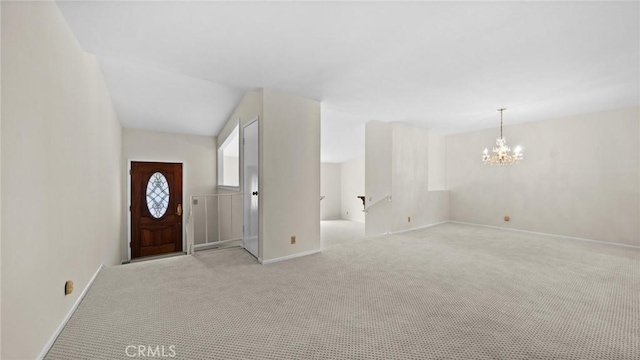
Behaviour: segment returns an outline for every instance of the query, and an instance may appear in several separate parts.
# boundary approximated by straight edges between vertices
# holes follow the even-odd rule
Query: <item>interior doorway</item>
[[[254,256],[259,259],[259,214],[258,212],[259,198],[259,123],[258,118],[243,127],[243,191],[244,195],[243,206],[244,215],[243,230],[243,247]]]
[[[132,259],[147,256],[158,255],[182,251],[182,191],[182,174],[183,168],[181,163],[139,162],[131,161],[131,205],[130,209],[131,223],[131,239],[130,243]]]

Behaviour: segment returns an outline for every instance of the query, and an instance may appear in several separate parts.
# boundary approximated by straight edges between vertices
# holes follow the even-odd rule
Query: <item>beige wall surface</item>
[[[365,195],[365,162],[364,155],[341,163],[341,179],[342,195],[341,204],[342,218],[345,219],[364,223],[365,219],[364,208],[361,201],[357,196],[361,196]]]
[[[446,135],[438,134],[429,131],[428,162],[428,171],[429,191],[439,191],[446,190]]]
[[[101,264],[115,266],[120,260],[122,226],[121,179],[122,175],[121,128],[95,57],[83,53],[54,2],[3,2],[2,7],[2,177],[2,344],[2,359],[32,359],[37,357],[51,338]],[[74,280],[75,292],[65,297],[63,290],[65,280]]]
[[[438,161],[439,166],[430,169],[429,144],[430,137],[427,129],[397,122],[389,123],[371,121],[366,124],[366,174],[365,183],[368,212],[366,216],[365,232],[368,237],[390,232],[395,232],[442,222],[449,220],[449,196],[447,191],[429,191],[429,171],[442,171],[442,160]],[[392,201],[381,200],[389,195],[392,197]],[[445,152],[438,152],[442,157]]]
[[[218,139],[221,144],[239,122],[241,139],[243,127],[259,117],[259,190],[260,243],[259,258],[265,261],[320,249],[320,108],[318,102],[268,89],[257,90],[246,93],[221,131],[218,135]],[[240,147],[240,179],[242,192],[243,173],[243,151]],[[297,243],[293,246],[289,240],[292,235],[296,236]]]
[[[320,202],[320,219],[323,220],[339,219],[341,216],[341,163],[321,163],[321,190],[320,194],[325,197]]]
[[[391,228],[392,232],[400,231],[446,221],[449,217],[448,196],[446,191],[429,192],[429,172],[437,169],[431,167],[429,161],[429,143],[430,137],[427,129],[401,123],[392,123],[392,210],[393,218]]]
[[[239,132],[240,144],[242,144],[243,134],[243,128],[257,118],[262,118],[263,94],[262,90],[257,91],[250,91],[246,93],[238,104],[220,132],[217,137],[218,145],[222,144],[231,133],[236,126],[239,125]],[[238,195],[231,198],[224,198],[220,201],[221,209],[221,219],[220,239],[222,240],[238,238],[243,236],[242,232],[243,216],[244,216],[242,198]],[[243,193],[244,172],[243,147],[240,145],[239,158],[239,192]],[[209,231],[209,237],[210,241],[214,241],[218,239],[217,224],[213,231]],[[226,188],[218,188],[217,193],[234,193],[237,191]],[[196,239],[204,238],[202,227],[198,227],[201,232],[200,236],[196,233]],[[204,218],[204,213],[199,211],[200,217]],[[216,220],[215,215],[210,216],[211,220]],[[212,199],[211,204],[218,204]],[[262,122],[258,119],[260,128]]]
[[[253,121],[262,117],[262,109],[263,99],[262,90],[257,91],[250,91],[246,93],[238,104],[220,132],[217,137],[217,146],[216,153],[227,138],[231,134],[235,127],[239,125],[239,143],[242,144],[244,127]],[[238,190],[220,187],[217,192],[224,193],[230,193],[243,192],[244,166],[243,158],[244,154],[243,147],[244,146],[240,145],[238,162],[239,172],[239,186]],[[243,211],[241,208],[239,213],[234,215],[243,216]]]
[[[1,307],[1,303],[2,295],[1,297],[2,290],[1,292],[2,286],[2,268],[1,264],[2,264],[1,260],[2,256],[1,257],[2,232],[1,228],[2,218],[1,205],[0,207],[0,324],[2,324]],[[2,114],[1,106],[2,100],[1,102],[2,97],[1,86],[0,89],[0,204],[2,204],[1,187],[2,189],[1,181],[2,175],[1,148],[2,150],[1,141],[1,130],[2,126],[1,125],[2,119],[1,112]],[[2,332],[1,330],[2,326],[0,325],[0,358],[2,357]],[[1,9],[2,7],[0,5],[0,20],[1,18],[2,11]],[[0,68],[0,84],[2,83],[1,78],[1,74],[2,72]],[[0,48],[0,59],[1,57],[1,46]]]
[[[2,295],[1,297],[2,290],[1,292],[2,286],[2,278],[1,273],[2,275],[1,256],[2,232],[1,228],[2,218],[1,205],[0,207],[0,324],[2,324],[1,309],[1,303]],[[2,149],[1,142],[1,128],[2,116],[0,115],[0,200],[0,204],[2,204],[1,187],[2,189],[1,180],[2,176],[1,147]],[[2,326],[0,325],[0,358],[2,353],[2,332],[1,330]],[[0,113],[2,113],[1,106],[2,100],[1,102],[2,97],[1,92],[1,86],[0,89]],[[0,84],[2,83],[1,78],[1,74],[2,72],[0,68]],[[2,12],[1,9],[2,8],[0,5],[0,20]],[[1,46],[0,48],[0,59],[1,57]]]
[[[235,156],[225,156],[223,159],[223,170],[225,181],[224,183],[229,184],[235,184],[240,185],[239,176],[239,163],[240,165],[239,157]]]
[[[485,147],[491,148],[499,134],[499,128],[482,131],[447,136],[447,185],[450,191],[451,209],[451,220],[482,224],[627,244],[640,245],[639,219],[640,213],[639,158],[639,108],[629,108],[504,127],[504,133],[510,146],[522,145],[525,159],[518,165],[507,167],[494,167],[481,164],[481,153]],[[504,214],[512,218],[508,223],[503,220]]]
[[[263,89],[263,114],[260,125],[260,221],[261,260],[269,260],[320,249],[320,112],[319,102],[268,89]],[[294,234],[297,238],[297,243],[292,245],[289,238]]]
[[[391,209],[391,204],[385,199],[392,194],[392,129],[391,124],[373,120],[366,123],[365,128],[365,188],[366,204],[368,211],[366,215],[365,228],[365,236],[372,236],[387,233],[391,231],[391,224],[392,218]]]
[[[130,160],[168,162],[183,162],[183,193],[184,225],[191,207],[190,196],[212,194],[216,189],[216,138],[209,136],[204,136],[166,133],[134,129],[123,129],[123,162],[126,170]],[[128,205],[128,173],[123,171],[123,202],[125,209]],[[128,228],[123,234],[124,241],[122,245],[122,259],[128,259]],[[204,238],[204,227],[196,227],[202,234],[196,233],[196,239]],[[200,221],[204,221],[204,211],[193,215]],[[127,224],[129,212],[124,211],[123,222]],[[186,226],[183,226],[183,240],[186,245]],[[215,213],[211,212],[208,218],[215,219]],[[199,202],[198,207],[203,208],[203,203]],[[212,234],[217,233],[217,229],[212,229]],[[215,199],[209,201],[215,204]],[[213,221],[209,223],[218,223]]]
[[[242,129],[254,119],[262,116],[263,97],[262,90],[257,91],[248,91],[243,97],[225,124],[223,128],[217,136],[218,144],[222,145],[227,138],[239,123],[239,127],[240,139],[242,139]],[[240,155],[240,159],[242,159],[242,152]]]

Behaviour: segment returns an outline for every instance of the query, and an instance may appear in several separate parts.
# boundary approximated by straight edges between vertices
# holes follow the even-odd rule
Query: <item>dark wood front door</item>
[[[131,162],[131,257],[134,258],[182,251],[182,163]]]

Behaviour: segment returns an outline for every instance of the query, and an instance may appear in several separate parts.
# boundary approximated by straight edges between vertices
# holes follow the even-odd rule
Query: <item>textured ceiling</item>
[[[498,126],[496,108],[506,106],[505,124],[514,124],[639,104],[640,35],[638,2],[373,2],[280,2],[274,3],[184,2],[57,2],[84,50],[98,56],[123,126],[212,135],[217,133],[244,91],[265,86],[319,100],[323,102],[323,136],[345,139],[331,141],[333,156],[323,147],[323,160],[339,161],[356,155],[348,137],[341,136],[341,119],[352,132],[354,119],[410,122],[445,134]]]

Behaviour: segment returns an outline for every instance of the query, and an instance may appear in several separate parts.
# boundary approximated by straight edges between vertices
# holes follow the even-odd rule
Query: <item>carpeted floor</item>
[[[46,359],[128,359],[127,345],[165,346],[166,357],[172,344],[177,359],[618,359],[640,359],[640,251],[636,249],[548,237],[450,223],[403,234],[345,241],[325,247],[323,253],[263,266],[242,249],[226,249],[104,269],[51,350]]]
[[[338,245],[364,238],[365,234],[365,225],[366,224],[347,220],[326,220],[321,222],[321,243],[322,249],[326,249],[331,246]]]

